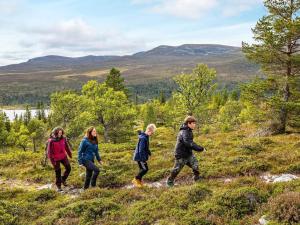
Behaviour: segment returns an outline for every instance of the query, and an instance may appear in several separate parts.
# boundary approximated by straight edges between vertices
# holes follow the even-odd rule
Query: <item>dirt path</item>
[[[29,191],[36,191],[40,190],[49,189],[56,190],[55,185],[50,183],[44,185],[36,183],[21,180],[13,179],[0,179],[0,188],[18,188]],[[299,175],[287,174],[276,175],[272,175],[268,173],[264,173],[259,176],[256,176],[262,180],[267,183],[278,182],[284,182],[295,179],[299,179],[300,177]],[[62,192],[59,193],[67,195],[71,198],[77,198],[83,191],[83,189],[70,186],[64,187]],[[154,182],[147,182],[143,185],[150,188],[166,188],[166,179]],[[204,179],[207,181],[217,181],[227,183],[233,182],[235,180],[242,177],[242,176],[238,177],[226,177],[212,178]],[[193,184],[191,177],[187,177],[184,179],[179,179],[175,181],[175,186],[182,186],[189,185]],[[117,189],[132,189],[136,187],[132,184],[128,184],[123,186],[114,188]]]

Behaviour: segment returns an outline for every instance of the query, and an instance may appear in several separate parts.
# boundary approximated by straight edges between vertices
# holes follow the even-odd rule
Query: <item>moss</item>
[[[48,189],[44,189],[46,190],[43,190],[31,193],[29,197],[29,200],[40,202],[40,203],[45,202],[47,201],[56,199],[56,198],[58,195],[56,191]]]
[[[220,207],[219,209],[221,214],[227,214],[234,218],[239,219],[246,215],[254,213],[258,206],[262,203],[267,201],[268,194],[257,189],[253,187],[240,187],[242,188],[233,189],[229,190],[221,195],[217,198],[217,203]]]

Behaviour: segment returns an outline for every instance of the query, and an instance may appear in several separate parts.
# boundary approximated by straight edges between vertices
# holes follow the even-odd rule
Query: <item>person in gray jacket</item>
[[[187,116],[183,124],[181,125],[180,130],[177,137],[177,142],[175,148],[175,164],[172,170],[171,171],[171,175],[168,177],[167,182],[167,186],[171,187],[172,186],[174,185],[174,181],[177,176],[184,166],[186,165],[193,169],[194,176],[194,180],[197,181],[200,179],[199,172],[199,165],[198,161],[194,155],[193,150],[198,152],[205,151],[205,148],[198,145],[193,141],[193,130],[195,129],[197,120],[192,116]]]

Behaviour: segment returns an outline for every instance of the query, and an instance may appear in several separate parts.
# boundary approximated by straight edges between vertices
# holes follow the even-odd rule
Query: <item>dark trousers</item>
[[[95,165],[93,161],[90,161],[88,160],[84,162],[84,166],[86,167],[86,176],[84,185],[84,189],[85,189],[89,188],[90,184],[93,188],[94,187],[96,186],[96,181],[100,171],[98,167],[96,166]]]
[[[171,169],[171,174],[168,179],[168,182],[174,182],[175,179],[185,165],[189,166],[193,170],[194,178],[195,181],[199,180],[200,176],[199,175],[199,165],[198,161],[194,155],[189,156],[191,157],[185,158],[180,158],[175,160],[175,164],[172,170]]]
[[[139,161],[137,162],[140,170],[137,176],[136,175],[136,179],[141,180],[142,180],[142,178],[148,171],[148,167],[147,162]]]
[[[61,188],[61,184],[66,181],[71,171],[71,167],[68,159],[66,157],[65,159],[57,161],[56,160],[53,164],[55,170],[56,178],[56,186],[59,188]],[[64,164],[62,165],[66,168],[65,169],[63,176],[61,176],[61,169],[60,164]]]

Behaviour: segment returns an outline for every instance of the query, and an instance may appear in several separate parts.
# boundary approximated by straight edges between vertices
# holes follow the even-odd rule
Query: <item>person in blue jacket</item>
[[[157,127],[153,124],[149,124],[147,127],[145,132],[139,132],[139,139],[135,149],[133,160],[136,161],[139,167],[139,172],[136,177],[132,180],[132,183],[137,187],[142,187],[143,185],[142,179],[144,175],[148,172],[148,167],[147,162],[150,156],[151,156],[151,152],[149,148],[149,136],[150,136],[155,132],[156,128]]]
[[[94,164],[94,163],[95,156],[100,165],[102,164],[101,158],[99,152],[98,145],[98,141],[96,129],[93,127],[91,127],[87,129],[85,137],[83,139],[80,144],[78,151],[78,159],[79,165],[84,166],[86,169],[86,176],[84,185],[84,189],[90,188],[88,187],[90,186],[95,187],[96,185],[96,181],[100,171],[98,167]]]

